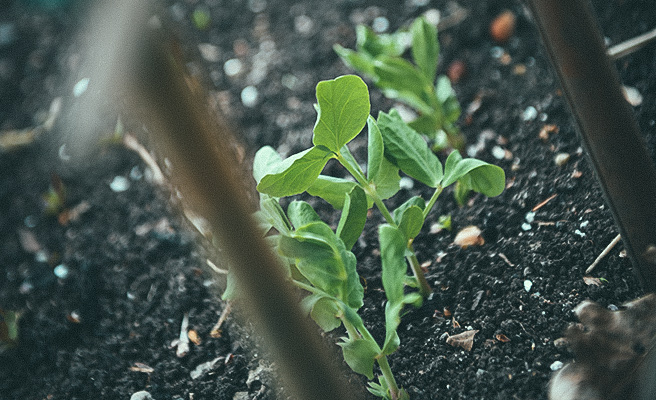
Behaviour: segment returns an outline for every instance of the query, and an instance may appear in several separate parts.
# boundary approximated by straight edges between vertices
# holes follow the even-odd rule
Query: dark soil
[[[435,293],[420,309],[407,311],[399,329],[401,348],[389,358],[398,380],[414,399],[546,399],[546,386],[557,361],[567,362],[573,355],[554,343],[573,320],[572,308],[585,299],[615,306],[642,294],[618,245],[592,274],[602,279],[600,286],[585,284],[583,271],[618,233],[576,134],[565,100],[530,19],[520,3],[502,0],[463,0],[459,4],[470,12],[467,20],[441,33],[440,74],[456,59],[465,62],[468,74],[454,86],[464,110],[461,122],[472,155],[505,168],[508,186],[501,196],[491,199],[475,195],[468,206],[459,209],[447,191],[414,244]],[[0,152],[0,309],[20,311],[20,345],[0,355],[0,399],[125,399],[144,389],[156,399],[273,399],[271,375],[257,368],[262,361],[252,352],[240,326],[231,317],[218,339],[208,335],[225,305],[218,300],[220,285],[209,272],[197,236],[172,205],[170,193],[149,181],[141,158],[119,145],[99,145],[81,171],[54,157],[60,144],[61,126],[23,147]],[[444,1],[379,2],[359,0],[304,2],[251,0],[172,3],[167,9],[179,26],[184,47],[194,56],[188,66],[205,79],[206,87],[226,116],[235,122],[248,156],[267,143],[286,155],[310,147],[315,84],[350,72],[331,50],[334,43],[353,47],[355,22],[370,24],[378,17],[385,17],[393,31],[431,8],[448,15],[451,7]],[[41,124],[53,98],[63,95],[69,105],[75,67],[76,31],[84,17],[75,4],[49,9],[25,6],[23,2],[0,1],[0,134]],[[656,148],[656,50],[652,45],[616,62],[624,84],[637,88],[644,98],[634,111],[653,155]],[[652,0],[598,0],[593,2],[605,37],[614,44],[656,27],[656,10]],[[354,251],[368,288],[362,315],[375,337],[384,338],[383,307],[375,228],[383,220],[375,211]],[[43,197],[52,184],[52,175],[63,179],[67,210],[86,202],[90,207],[77,218],[66,222],[46,212]],[[489,20],[505,8],[518,15],[517,32],[507,44],[495,44],[488,35]],[[170,343],[178,337],[184,314],[201,339],[184,358],[177,357]],[[486,244],[462,249],[452,244],[456,232],[469,224],[482,228]],[[471,329],[478,329],[471,352],[447,345],[445,337]],[[190,14],[201,5],[209,10],[213,21],[207,30],[194,29]],[[452,214],[453,230],[430,234],[429,227],[441,214]],[[373,114],[395,105],[371,86]],[[419,184],[401,191],[389,204],[398,204],[413,195],[429,195]],[[225,356],[210,372],[192,380],[190,374],[199,364]],[[245,107],[240,100],[243,88],[254,85],[258,94],[255,106]],[[226,60],[241,59],[244,72],[230,78],[223,70]],[[128,178],[129,189],[115,193],[109,185],[117,175]],[[199,43],[215,45],[216,54],[203,57],[197,49]],[[537,135],[547,123],[559,127],[545,141]],[[570,161],[559,167],[553,160],[557,153],[570,153]],[[52,271],[63,264],[69,276],[59,279]],[[335,220],[323,203],[316,202],[326,219]],[[530,221],[526,214],[547,199]],[[354,153],[364,150],[362,141],[355,141]],[[340,168],[329,167],[331,174],[344,174]],[[536,117],[527,118],[532,106]]]

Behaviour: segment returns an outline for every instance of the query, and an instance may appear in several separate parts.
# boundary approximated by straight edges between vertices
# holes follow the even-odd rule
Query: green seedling
[[[334,50],[347,65],[373,81],[389,99],[397,99],[415,109],[419,116],[410,123],[411,127],[432,140],[434,151],[450,146],[456,149],[462,149],[464,142],[463,135],[455,124],[461,113],[461,108],[449,81],[445,75],[437,76],[437,68],[439,53],[439,44],[437,38],[437,29],[421,16],[413,22],[408,32],[400,30],[391,34],[377,34],[370,28],[364,25],[358,25],[356,29],[356,50],[351,50],[338,45],[334,45]],[[409,46],[413,63],[402,57]]]
[[[340,343],[345,361],[354,371],[373,379],[373,367],[377,362],[382,375],[368,387],[373,394],[388,399],[408,399],[407,393],[396,384],[386,357],[400,346],[397,329],[404,306],[408,304],[419,306],[431,290],[423,274],[413,248],[413,241],[421,231],[425,220],[443,190],[456,182],[488,196],[497,196],[504,189],[505,177],[502,169],[479,160],[462,158],[456,150],[451,153],[443,166],[421,135],[403,121],[396,110],[380,113],[377,120],[370,116],[369,90],[361,78],[351,75],[319,83],[316,90],[318,118],[314,127],[312,147],[283,160],[273,148],[266,146],[258,151],[254,160],[253,173],[260,195],[260,210],[256,213],[263,231],[284,260],[290,278],[294,284],[310,293],[302,303],[323,330],[330,331],[344,325],[347,335]],[[364,291],[356,271],[356,260],[351,250],[363,231],[369,209],[375,205],[386,221],[378,230],[382,268],[382,281],[387,299],[385,310],[386,337],[381,347],[367,330],[357,312],[361,305]],[[304,193],[319,197],[342,212],[335,232],[322,220],[307,202],[293,201],[285,212],[279,204],[279,198]],[[428,202],[418,196],[412,197],[391,212],[383,201],[399,192],[400,171],[435,190]],[[367,125],[368,153],[365,171],[346,147]],[[353,179],[348,179],[322,175],[323,168],[334,158],[349,172]],[[229,284],[224,299],[234,296],[233,284]],[[408,276],[406,260],[414,275]],[[272,227],[278,234],[271,235]]]
[[[0,309],[0,354],[8,349],[16,346],[18,342],[18,322],[19,314],[14,311]]]

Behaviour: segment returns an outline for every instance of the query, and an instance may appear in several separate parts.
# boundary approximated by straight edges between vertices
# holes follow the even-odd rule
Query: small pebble
[[[27,215],[29,216],[25,217],[24,222],[25,226],[29,228],[33,228],[37,226],[38,220],[34,215]]]
[[[385,17],[380,16],[376,18],[375,18],[372,24],[372,28],[375,32],[380,33],[382,33],[388,30],[390,25],[389,20]]]
[[[633,106],[639,106],[641,103],[642,105],[643,97],[641,94],[636,88],[628,86],[623,85],[622,88],[625,99]]]
[[[490,34],[494,41],[498,43],[505,43],[514,35],[516,23],[516,16],[512,11],[506,10],[497,16],[491,23],[489,28]]]
[[[525,291],[530,292],[531,289],[533,285],[532,281],[528,280],[525,280],[524,283],[524,287]]]
[[[464,228],[458,232],[454,240],[454,243],[464,249],[470,246],[482,246],[485,242],[481,230],[476,226],[471,225]]]
[[[206,43],[200,43],[198,47],[202,57],[207,61],[212,62],[218,62],[220,59],[220,51],[218,47],[214,45]]]
[[[567,164],[570,159],[570,155],[567,153],[559,153],[555,156],[554,160],[555,164],[560,167],[565,166],[563,165]]]
[[[560,361],[555,361],[550,365],[550,369],[553,371],[555,371],[559,370],[563,367],[563,363]]]
[[[131,170],[129,175],[131,179],[137,181],[142,179],[143,178],[143,174],[139,166],[134,166]]]
[[[132,394],[132,395],[129,400],[154,400],[153,396],[148,392],[146,391],[140,391]]]
[[[414,181],[410,178],[406,177],[402,177],[400,180],[399,185],[401,189],[411,190],[414,186]]]
[[[522,119],[525,121],[531,121],[535,119],[538,115],[538,112],[535,107],[531,106],[528,106],[524,111],[522,115]]]
[[[606,307],[611,311],[618,311],[619,309],[616,305],[612,304],[610,304]]]
[[[521,225],[522,230],[527,231],[531,230],[532,228],[531,224],[526,222]]]
[[[241,95],[241,100],[244,105],[245,106],[250,108],[254,107],[257,103],[258,97],[258,91],[256,87],[252,86],[247,86],[242,90]]]
[[[123,192],[129,189],[130,185],[130,183],[128,179],[122,176],[116,176],[109,185],[112,190],[113,191],[118,193],[119,192]]]
[[[305,15],[300,15],[295,18],[294,23],[294,27],[296,32],[300,34],[305,36],[309,35],[313,32],[314,28],[314,21],[309,17]]]
[[[526,222],[531,223],[533,222],[536,214],[536,213],[532,211],[527,213],[526,212],[525,218]]]
[[[575,234],[581,237],[585,237],[587,235],[578,229],[577,228],[574,232],[574,234]]]
[[[90,79],[88,78],[83,78],[76,83],[73,88],[73,93],[74,97],[80,97],[87,90],[89,83]]]
[[[491,151],[492,152],[492,156],[498,160],[500,160],[504,159],[505,155],[506,154],[504,149],[499,146],[494,146]]]
[[[53,272],[58,278],[63,279],[67,278],[69,274],[69,270],[67,266],[63,264],[59,264],[61,265],[57,265],[54,269]]]
[[[225,62],[223,68],[226,75],[231,76],[235,76],[239,74],[242,70],[243,66],[241,61],[238,59],[234,58]]]
[[[447,69],[447,75],[450,80],[452,84],[456,84],[465,76],[467,71],[466,64],[461,60],[455,60],[450,63]]]

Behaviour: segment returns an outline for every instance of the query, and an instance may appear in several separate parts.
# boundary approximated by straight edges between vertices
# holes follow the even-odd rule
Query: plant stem
[[[397,383],[393,375],[386,356],[384,355],[377,360],[379,366],[387,384],[390,390],[390,394],[393,400],[399,399],[399,388]]]
[[[428,297],[432,292],[432,290],[425,277],[418,260],[412,244],[408,244],[408,248],[412,254],[405,257],[410,265],[410,266],[414,276],[416,278],[419,285],[419,290],[421,294],[424,298]]]
[[[425,220],[435,203],[437,199],[440,195],[444,189],[441,185],[439,185],[431,197],[425,208],[423,212],[423,216],[424,220]]]

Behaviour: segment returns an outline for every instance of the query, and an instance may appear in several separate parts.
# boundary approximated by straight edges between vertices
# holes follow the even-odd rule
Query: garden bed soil
[[[466,74],[454,86],[464,111],[460,123],[471,154],[505,169],[508,188],[497,198],[472,197],[466,207],[459,208],[447,190],[414,244],[434,292],[419,310],[409,309],[399,328],[400,350],[389,357],[393,372],[412,399],[546,399],[546,386],[557,364],[573,358],[567,348],[556,344],[568,325],[576,320],[571,309],[587,298],[606,306],[617,305],[642,295],[619,244],[591,274],[602,281],[583,281],[584,271],[618,233],[575,131],[572,118],[534,26],[522,4],[511,1],[462,0],[457,4],[469,12],[466,20],[441,32],[440,74],[456,59],[466,64]],[[181,215],[169,191],[149,181],[147,167],[137,154],[118,144],[99,144],[82,168],[72,168],[57,155],[63,128],[57,125],[29,145],[0,152],[0,309],[19,311],[19,346],[0,354],[0,399],[129,399],[133,393],[146,390],[156,399],[273,399],[276,391],[269,362],[252,349],[248,325],[230,316],[219,337],[209,335],[226,304],[218,300],[222,284],[207,267],[203,241]],[[299,2],[282,0],[220,1],[170,3],[166,10],[179,26],[183,45],[193,57],[188,67],[200,77],[223,114],[234,122],[248,163],[259,146],[272,145],[284,156],[308,148],[316,115],[313,108],[315,84],[351,72],[331,50],[334,42],[353,48],[355,23],[385,24],[393,31],[430,9],[449,15],[456,3],[441,1],[375,2],[371,1]],[[71,4],[49,10],[6,0],[0,3],[0,132],[39,125],[54,98],[63,96],[67,105],[76,101],[70,94],[75,80],[76,32],[84,18]],[[623,83],[636,88],[644,98],[634,112],[653,156],[656,142],[656,48],[652,45],[616,62]],[[384,330],[379,254],[375,231],[383,218],[375,211],[354,250],[367,290],[361,315],[376,339],[383,340]],[[656,27],[656,11],[651,0],[593,1],[605,38],[613,45]],[[65,209],[83,211],[68,222],[46,212],[43,198],[54,178],[62,181],[66,191]],[[507,43],[495,43],[488,34],[490,19],[506,8],[518,15],[517,31]],[[201,340],[182,358],[170,344],[178,337],[184,315]],[[485,244],[464,249],[452,244],[455,234],[468,224],[482,228]],[[471,352],[445,343],[446,336],[477,329]],[[373,116],[395,105],[370,84]],[[419,184],[403,189],[389,204],[398,204],[413,195],[429,195],[428,189]],[[212,20],[206,30],[197,29],[190,20],[197,9],[209,11]],[[452,216],[453,231],[429,231],[441,214]],[[230,59],[239,59],[244,72],[229,77],[223,68]],[[330,223],[338,218],[325,203],[311,200]],[[192,378],[195,367],[222,356],[210,371]],[[251,86],[258,92],[253,104],[242,103],[243,88]],[[553,160],[559,152],[569,154],[569,161],[559,167]],[[111,188],[116,177],[127,178],[128,188]],[[352,151],[362,155],[366,143],[356,138]],[[328,172],[343,177],[342,167],[329,166]],[[56,266],[66,269],[66,278],[53,274]],[[556,127],[545,137],[539,134],[548,124]],[[108,137],[115,127],[107,125]]]

